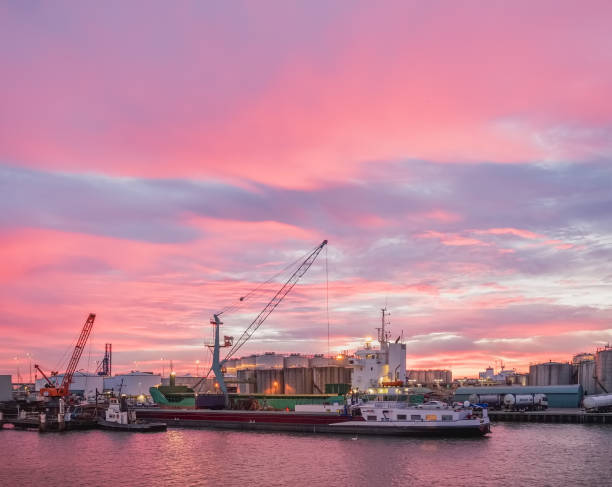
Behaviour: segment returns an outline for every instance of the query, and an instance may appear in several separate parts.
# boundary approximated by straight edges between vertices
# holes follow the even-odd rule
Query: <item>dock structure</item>
[[[543,411],[527,411],[523,412],[509,411],[496,411],[490,410],[488,413],[491,421],[498,422],[527,422],[550,423],[567,423],[590,424],[608,424],[612,425],[612,413],[596,413],[586,412],[585,410],[576,408],[556,408]]]

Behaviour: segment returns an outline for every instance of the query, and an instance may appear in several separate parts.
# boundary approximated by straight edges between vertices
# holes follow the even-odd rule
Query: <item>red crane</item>
[[[69,389],[75,371],[93,326],[96,315],[92,313],[90,313],[82,329],[76,345],[60,386],[53,386],[49,378],[44,373],[40,367],[36,363],[35,368],[40,371],[47,382],[47,387],[41,388],[40,392],[43,396],[54,397],[65,397],[69,395]]]

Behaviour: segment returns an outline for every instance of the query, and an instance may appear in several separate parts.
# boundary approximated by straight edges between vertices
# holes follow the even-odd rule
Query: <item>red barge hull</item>
[[[178,409],[145,408],[136,410],[137,418],[147,421],[164,421],[168,426],[193,427],[204,427],[226,429],[291,431],[300,432],[322,432],[321,428],[330,429],[329,424],[353,421],[365,421],[361,418],[346,415],[327,413],[309,413],[277,411],[248,411],[234,410]]]
[[[488,432],[488,428],[481,427],[459,428],[454,427],[416,428],[408,426],[370,425],[365,426],[366,421],[361,417],[354,417],[349,415],[328,413],[313,413],[274,411],[207,410],[201,409],[176,409],[144,408],[136,410],[137,418],[145,421],[164,422],[170,427],[185,427],[246,430],[322,433],[409,436],[483,436]]]

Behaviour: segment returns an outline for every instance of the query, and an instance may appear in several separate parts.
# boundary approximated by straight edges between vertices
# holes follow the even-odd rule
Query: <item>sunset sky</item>
[[[423,2],[295,1],[238,2],[0,2],[0,333],[0,374],[29,375],[29,357],[47,370],[62,367],[89,312],[98,313],[94,332],[78,368],[95,369],[107,341],[113,343],[115,371],[167,369],[171,359],[177,371],[195,373],[210,357],[202,342],[210,335],[209,317],[327,238],[329,245],[302,281],[240,352],[328,353],[325,258],[328,262],[331,352],[355,349],[380,321],[380,307],[389,307],[393,338],[404,333],[409,368],[451,368],[456,376],[471,375],[500,360],[522,371],[533,361],[564,360],[612,341],[612,3],[608,1]],[[224,334],[239,335],[264,305],[263,297],[239,313],[224,315]]]

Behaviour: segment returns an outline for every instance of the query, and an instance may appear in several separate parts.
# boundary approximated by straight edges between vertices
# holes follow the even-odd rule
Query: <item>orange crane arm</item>
[[[90,313],[84,325],[65,373],[60,388],[63,392],[63,395],[68,395],[69,388],[75,371],[94,323],[96,315],[92,313]]]
[[[43,377],[46,381],[48,386],[50,386],[53,384],[38,364],[35,364],[34,367],[41,373]]]

